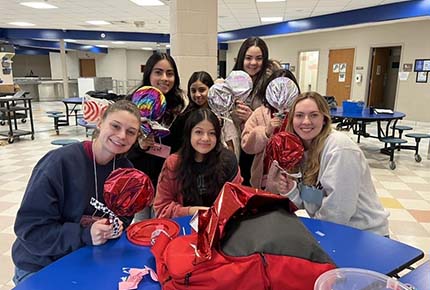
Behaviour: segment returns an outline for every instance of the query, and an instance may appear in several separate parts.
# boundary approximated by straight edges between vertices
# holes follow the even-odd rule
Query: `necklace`
[[[95,189],[95,192],[96,200],[98,200],[98,181],[97,176],[96,161],[94,147],[94,141],[92,144],[93,166],[94,174]],[[113,162],[113,166],[112,171],[116,170],[115,169],[116,158],[114,155]]]

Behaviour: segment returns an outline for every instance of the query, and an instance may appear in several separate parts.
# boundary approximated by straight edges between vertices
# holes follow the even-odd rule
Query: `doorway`
[[[337,104],[341,105],[344,100],[349,100],[351,93],[351,86],[355,49],[353,48],[346,49],[334,49],[329,51],[329,60],[327,78],[327,84],[326,95],[335,97]]]
[[[367,105],[379,108],[385,108],[394,110],[395,100],[396,93],[401,52],[401,46],[396,46],[392,47],[384,47],[372,48],[371,54],[370,77],[368,91]]]
[[[304,52],[300,52],[299,57],[299,84],[301,92],[316,91],[317,85],[318,68],[319,58],[319,51],[308,51]]]
[[[80,73],[80,77],[96,77],[96,70],[95,59],[79,59]]]

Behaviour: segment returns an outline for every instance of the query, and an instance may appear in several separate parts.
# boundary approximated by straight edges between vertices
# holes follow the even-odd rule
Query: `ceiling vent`
[[[145,21],[134,21],[134,25],[138,28],[143,28],[145,25]]]

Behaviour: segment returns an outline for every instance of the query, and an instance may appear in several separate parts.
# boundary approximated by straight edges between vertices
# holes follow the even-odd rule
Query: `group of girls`
[[[252,92],[246,101],[238,101],[234,106],[233,120],[242,140],[239,162],[233,152],[222,145],[222,127],[218,118],[208,107],[208,90],[213,84],[212,77],[208,73],[200,71],[192,74],[187,87],[188,99],[181,90],[178,70],[172,57],[165,53],[155,53],[148,60],[145,67],[142,85],[157,87],[166,97],[167,109],[161,120],[161,124],[170,129],[170,136],[155,139],[151,136],[143,136],[140,130],[140,115],[136,106],[127,100],[115,102],[106,110],[97,125],[96,133],[92,141],[86,141],[50,151],[38,163],[33,171],[16,218],[14,229],[17,237],[12,250],[12,257],[16,267],[14,282],[18,282],[63,256],[85,245],[99,245],[118,237],[131,221],[132,217],[121,217],[120,233],[115,233],[105,219],[97,219],[89,201],[93,197],[104,203],[102,191],[107,176],[116,168],[134,166],[148,175],[156,188],[156,194],[153,206],[157,217],[175,217],[194,214],[197,210],[204,210],[211,206],[225,182],[249,184],[258,188],[263,187],[262,159],[265,145],[283,121],[274,114],[274,110],[265,100],[265,91],[269,82],[277,77],[288,77],[298,86],[295,76],[287,70],[280,70],[275,61],[270,63],[267,44],[259,37],[251,37],[243,42],[239,50],[234,70],[241,70],[249,74],[253,82]],[[316,93],[305,93],[299,95],[289,109],[287,130],[298,135],[304,144],[305,157],[300,166],[303,178],[295,181],[272,163],[267,179],[266,190],[288,196],[298,207],[306,209],[310,216],[352,226],[387,236],[388,232],[387,214],[379,202],[365,157],[357,145],[342,133],[332,131],[328,107],[323,97]],[[164,155],[150,153],[153,147],[161,147]],[[80,178],[75,178],[78,171]]]

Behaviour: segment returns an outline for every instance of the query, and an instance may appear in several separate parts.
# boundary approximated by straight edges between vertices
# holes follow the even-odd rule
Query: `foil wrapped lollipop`
[[[104,185],[104,197],[106,205],[116,216],[131,216],[140,211],[152,202],[154,195],[154,189],[151,180],[145,173],[133,168],[120,168],[111,172]]]
[[[208,104],[211,109],[218,117],[230,119],[230,113],[234,104],[233,99],[233,93],[231,89],[226,82],[222,83],[216,83],[209,89],[208,96]]]
[[[142,129],[145,136],[149,136],[151,134],[157,137],[163,137],[169,134],[169,130],[161,126],[157,121],[161,119],[164,114],[166,110],[167,102],[165,97],[161,91],[154,87],[148,86],[143,86],[136,91],[132,96],[131,101],[137,106],[140,111],[140,114],[142,118]]]
[[[301,140],[298,136],[293,133],[285,131],[281,131],[270,138],[265,150],[264,165],[264,172],[267,173],[273,161],[276,160],[281,168],[282,169],[288,172],[295,168],[301,161],[303,157],[304,152],[304,148]]]
[[[251,77],[245,72],[243,71],[232,71],[229,75],[225,80],[225,82],[230,89],[233,95],[234,100],[241,100],[245,103],[247,99],[252,90],[253,85]]]
[[[154,189],[151,180],[145,173],[133,168],[119,168],[110,173],[104,185],[104,191],[103,195],[105,202],[105,204],[95,198],[91,198],[90,203],[95,209],[100,211],[109,216],[109,222],[113,224],[113,231],[114,235],[118,234],[120,229],[119,216],[132,216],[139,211],[152,202],[154,195]]]
[[[268,85],[266,89],[266,95],[265,95],[267,102],[281,114],[289,110],[293,102],[298,95],[299,94],[299,90],[297,86],[290,78],[284,77],[279,77],[272,80]]]

